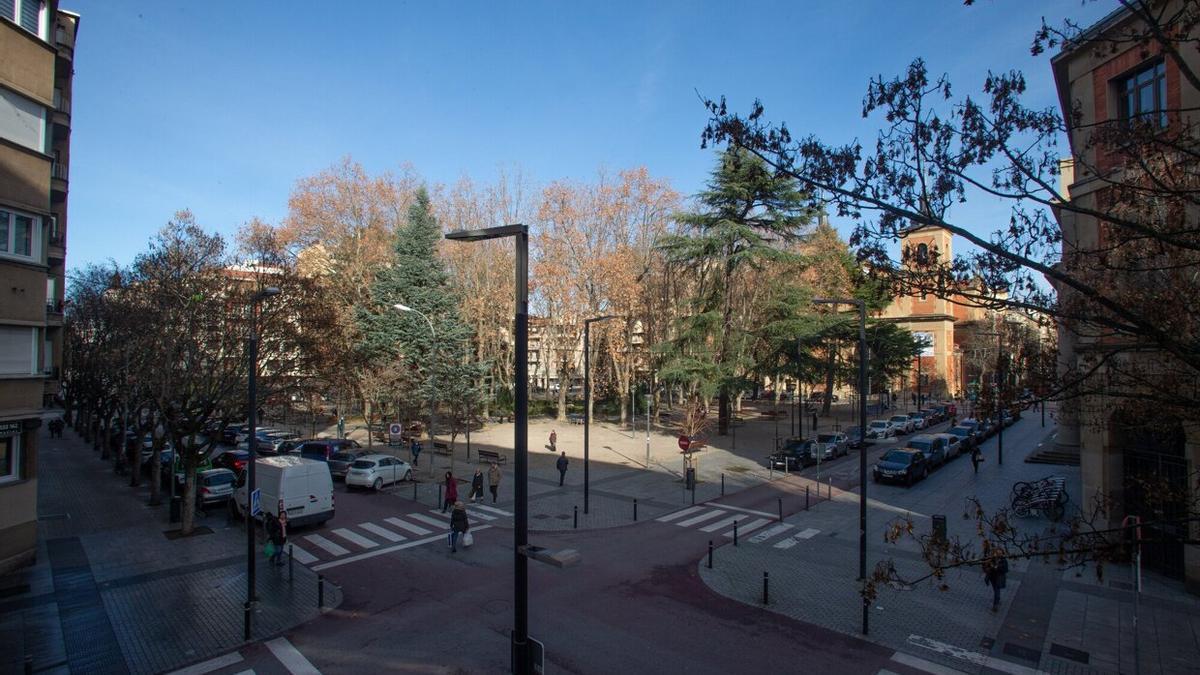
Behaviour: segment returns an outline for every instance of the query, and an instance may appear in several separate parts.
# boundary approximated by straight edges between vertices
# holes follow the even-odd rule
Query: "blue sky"
[[[948,72],[958,93],[977,92],[987,70],[1025,70],[1033,104],[1057,105],[1047,56],[1032,58],[1027,48],[1041,16],[1093,21],[1112,9],[1109,0],[981,0],[973,7],[941,0],[748,3],[654,2],[304,2],[63,0],[62,7],[82,14],[75,65],[68,266],[111,259],[127,264],[176,209],[190,208],[205,227],[228,233],[255,215],[275,223],[285,215],[287,197],[295,182],[350,156],[375,173],[409,163],[430,182],[452,182],[464,174],[488,182],[500,166],[518,166],[538,183],[563,178],[587,180],[601,167],[616,170],[643,164],[687,195],[702,188],[714,158],[698,146],[706,115],[696,95],[726,95],[734,109],[745,111],[756,96],[765,102],[769,116],[831,142],[873,138],[875,121],[861,119],[861,100],[870,76],[899,74],[916,55],[924,57],[933,73]],[[956,210],[956,217],[988,232],[1006,213],[995,204],[976,202]]]

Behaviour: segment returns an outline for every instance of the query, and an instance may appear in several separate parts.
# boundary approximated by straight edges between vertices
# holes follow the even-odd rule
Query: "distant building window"
[[[38,347],[37,332],[33,327],[23,326],[0,325],[0,375],[34,375],[38,373],[36,356]]]
[[[0,256],[9,257],[16,257],[36,260],[40,260],[40,219],[36,216],[0,209]]]
[[[18,23],[21,27],[37,36],[42,37],[41,25],[44,12],[44,0],[0,0],[0,16],[14,22]]]
[[[1122,123],[1128,125],[1136,122],[1162,128],[1167,126],[1167,112],[1165,66],[1164,62],[1160,61],[1147,66],[1120,80],[1118,86],[1118,98]]]
[[[20,435],[13,434],[0,436],[0,482],[20,479]]]
[[[928,244],[922,243],[917,246],[917,252],[916,257],[919,263],[923,264],[928,262],[928,253],[929,249]]]

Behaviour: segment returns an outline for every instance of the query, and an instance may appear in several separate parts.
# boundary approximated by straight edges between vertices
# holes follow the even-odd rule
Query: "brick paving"
[[[68,429],[61,440],[42,435],[39,456],[39,552],[36,564],[0,579],[0,628],[0,672],[20,672],[26,655],[32,657],[35,673],[157,673],[226,652],[242,643],[245,590],[244,531],[239,522],[227,522],[223,513],[198,518],[197,524],[210,528],[213,533],[171,540],[163,535],[169,528],[166,504],[149,508],[147,487],[129,488],[127,476],[115,476],[109,463],[98,461],[98,454]],[[297,564],[295,580],[260,561],[253,639],[263,639],[318,616],[316,574]],[[325,607],[335,607],[342,601],[339,589],[326,585]]]

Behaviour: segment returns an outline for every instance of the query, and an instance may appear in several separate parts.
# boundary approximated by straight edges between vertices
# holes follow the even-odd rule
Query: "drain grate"
[[[1089,664],[1090,653],[1072,648],[1056,643],[1051,643],[1050,654],[1056,656],[1072,660],[1082,664]]]
[[[986,650],[990,650],[994,647],[995,641],[992,637],[985,637],[981,639],[981,647]]]

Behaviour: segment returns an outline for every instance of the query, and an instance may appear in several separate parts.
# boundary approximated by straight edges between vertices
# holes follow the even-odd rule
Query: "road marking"
[[[439,520],[426,515],[413,513],[414,514],[408,514],[409,517],[426,524],[431,525],[436,528],[446,528],[449,524],[448,515],[446,520]]]
[[[787,549],[794,546],[799,542],[793,537],[788,537],[775,544],[774,547],[780,549]]]
[[[783,523],[779,523],[751,537],[750,542],[755,544],[760,543],[792,528],[794,525]]]
[[[425,535],[430,534],[431,531],[419,526],[414,525],[395,517],[385,518],[385,522],[393,525],[417,535]]]
[[[266,646],[287,670],[293,675],[321,675],[319,670],[288,641],[284,638],[280,637],[267,642]]]
[[[497,508],[481,504],[477,504],[476,508],[485,510],[489,512],[494,513],[500,516],[513,516],[513,513]]]
[[[256,671],[252,669],[248,669],[235,674],[236,675],[256,675]]]
[[[764,518],[762,519],[756,519],[746,524],[738,526],[739,537],[743,534],[751,532],[762,527],[772,521]],[[732,538],[733,536],[732,531],[725,533],[724,537]]]
[[[706,507],[702,506],[694,506],[665,515],[654,520],[658,522],[668,522],[699,511],[703,511]]]
[[[447,534],[438,534],[427,538],[407,542],[354,555],[318,565],[313,567],[313,571],[322,571],[327,569],[397,551],[415,547],[434,542],[447,542]],[[491,525],[481,525],[471,528],[472,532],[490,529]]]
[[[958,670],[902,652],[896,652],[892,655],[891,660],[934,675],[962,675],[963,671]]]
[[[500,516],[486,514],[478,511],[472,508],[466,508],[467,512],[469,516],[487,521],[495,520]]]
[[[816,535],[820,533],[819,529],[812,528],[808,528],[795,535],[795,539],[809,539]]]
[[[740,515],[725,518],[707,526],[700,528],[701,531],[710,533],[733,525],[733,523],[745,519],[745,517]]]
[[[360,523],[358,527],[392,542],[397,542],[407,540],[405,536],[396,533],[373,523]]]
[[[236,652],[231,653],[220,656],[177,670],[171,672],[167,675],[202,675],[240,662],[244,660],[240,653]]]
[[[306,535],[305,539],[323,549],[327,552],[335,556],[339,556],[349,554],[348,550],[316,533],[311,535]]]
[[[718,509],[714,509],[684,521],[675,524],[681,527],[688,527],[713,518],[725,515],[728,513]]]
[[[776,518],[779,514],[759,511],[740,507],[723,504],[714,503],[712,506],[723,509],[726,509],[740,512],[770,518]]]
[[[982,653],[916,635],[910,635],[907,643],[920,647],[948,656],[964,660],[974,665],[988,668],[1015,675],[1046,675],[1045,671],[1038,670],[992,657]]]
[[[304,549],[292,543],[288,545],[292,556],[302,564],[310,564],[318,561],[318,558]]]

